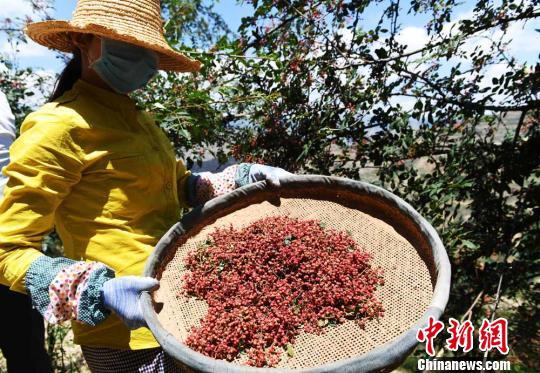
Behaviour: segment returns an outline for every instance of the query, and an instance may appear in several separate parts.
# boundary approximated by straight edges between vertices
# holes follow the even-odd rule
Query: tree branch
[[[23,30],[24,29],[19,28],[0,28],[0,32],[21,32],[22,34]]]
[[[522,111],[519,119],[517,127],[515,131],[513,142],[513,146],[514,148],[516,144],[519,137],[520,132],[526,116],[527,112],[526,110]]]
[[[540,108],[540,100],[534,100],[527,104],[523,105],[500,106],[496,105],[486,105],[479,102],[469,102],[454,100],[443,97],[438,98],[426,95],[417,95],[395,92],[390,94],[390,96],[400,96],[416,98],[421,98],[443,102],[447,104],[455,105],[464,108],[476,110],[481,111],[487,110],[497,112],[504,112],[530,110]]]
[[[497,290],[496,299],[492,314],[491,315],[491,321],[492,323],[495,319],[495,315],[500,301],[500,294],[502,285],[503,275],[501,272],[499,279]],[[486,363],[489,352],[489,349],[486,349],[483,359],[483,366],[485,367]],[[485,368],[484,369],[483,371],[485,371]]]

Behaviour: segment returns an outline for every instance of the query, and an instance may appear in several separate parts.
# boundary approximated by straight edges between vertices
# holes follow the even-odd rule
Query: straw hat
[[[26,26],[26,34],[36,42],[49,48],[71,53],[76,48],[71,41],[69,34],[74,32],[92,34],[140,46],[157,52],[160,58],[159,69],[182,72],[199,71],[201,63],[173,50],[164,39],[159,0],[79,0],[72,21],[60,21],[56,20],[30,23]]]

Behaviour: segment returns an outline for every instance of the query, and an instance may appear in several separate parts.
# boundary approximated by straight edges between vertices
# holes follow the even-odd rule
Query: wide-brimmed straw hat
[[[71,21],[56,20],[28,23],[25,30],[28,36],[36,42],[49,48],[65,52],[73,52],[75,47],[70,38],[70,33],[81,33],[92,34],[140,46],[157,52],[160,59],[159,68],[165,70],[182,72],[199,71],[201,63],[186,56],[172,49],[165,40],[163,33],[163,22],[161,17],[159,0],[79,0]]]

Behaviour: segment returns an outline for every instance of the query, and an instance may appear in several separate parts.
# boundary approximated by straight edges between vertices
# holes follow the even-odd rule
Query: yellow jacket
[[[73,89],[54,102],[47,104],[26,118],[21,128],[21,135],[10,148],[11,162],[3,171],[9,178],[0,207],[0,283],[9,286],[16,291],[25,292],[24,279],[31,262],[40,256],[43,237],[55,227],[63,242],[66,257],[76,260],[100,261],[115,270],[116,276],[141,275],[146,259],[159,239],[180,217],[182,207],[187,207],[187,180],[190,174],[182,162],[177,161],[170,142],[165,135],[145,113],[137,110],[134,102],[126,97],[99,88],[79,80]],[[129,331],[117,316],[112,315],[96,328],[76,322],[72,323],[76,342],[81,345],[122,349],[145,349],[159,346],[147,328]]]

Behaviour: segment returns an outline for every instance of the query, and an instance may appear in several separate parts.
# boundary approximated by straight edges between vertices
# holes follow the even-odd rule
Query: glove
[[[266,180],[271,186],[278,187],[280,186],[280,178],[293,175],[293,174],[280,168],[268,166],[260,164],[251,164],[248,175],[249,181],[251,183],[259,181]]]
[[[158,287],[160,282],[152,277],[125,276],[109,280],[103,284],[102,293],[104,306],[118,315],[131,330],[147,326],[143,316],[140,301],[140,296],[143,291],[149,291]]]

